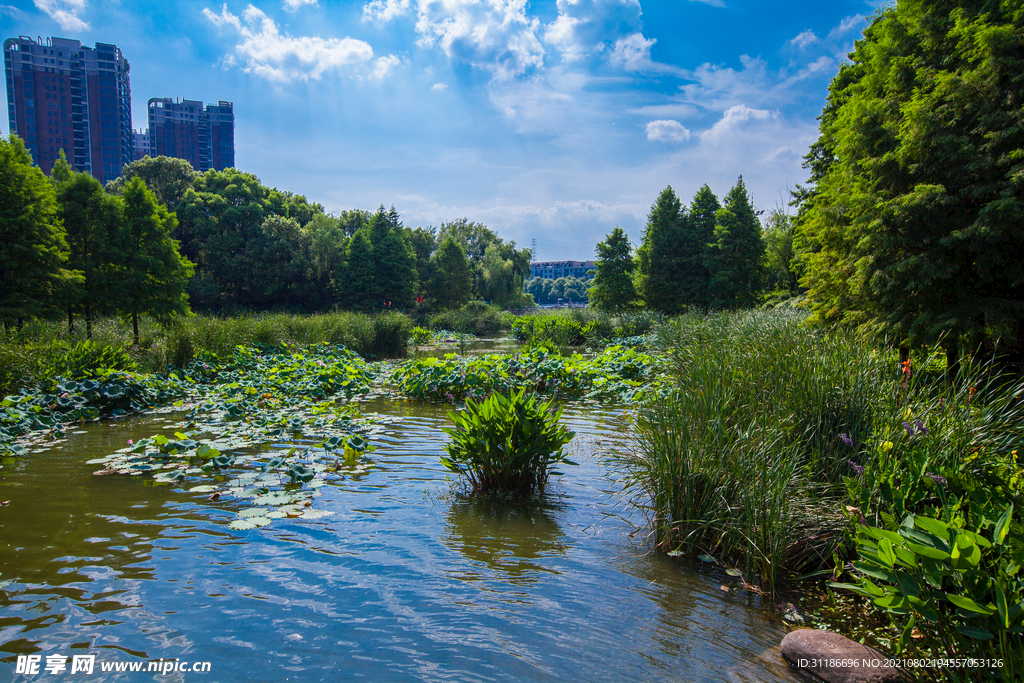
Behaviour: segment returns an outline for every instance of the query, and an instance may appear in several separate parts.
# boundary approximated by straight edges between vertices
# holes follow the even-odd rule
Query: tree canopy
[[[978,340],[997,335],[1024,337],[1024,204],[1021,197],[1024,177],[1024,14],[1017,3],[903,1],[878,13],[831,85],[817,140],[806,160],[814,186],[804,195],[794,237],[806,270],[802,280],[816,321],[855,324],[897,340],[927,344],[943,337],[952,356],[959,338]]]
[[[62,289],[69,274],[65,268],[68,252],[64,231],[58,216],[53,186],[39,168],[35,166],[29,153],[20,139],[13,135],[6,139],[0,139],[0,319],[6,324],[13,322],[20,323],[27,318],[41,314],[49,307],[56,292]]]

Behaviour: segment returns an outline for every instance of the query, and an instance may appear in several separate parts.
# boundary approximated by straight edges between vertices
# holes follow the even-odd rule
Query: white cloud
[[[374,65],[370,73],[370,77],[374,79],[381,79],[388,75],[394,68],[403,63],[403,60],[394,55],[388,55],[374,60]]]
[[[773,113],[767,110],[753,109],[743,105],[736,105],[725,111],[722,118],[701,135],[702,141],[716,143],[724,137],[734,133],[744,126],[742,125],[752,120],[766,120],[774,117]]]
[[[451,59],[489,70],[496,79],[506,79],[521,75],[543,64],[544,50],[537,36],[540,26],[539,20],[526,16],[527,0],[372,0],[363,6],[363,20],[387,21],[407,13],[415,7],[417,17],[416,28],[420,45],[438,47]]]
[[[346,37],[325,39],[318,36],[293,36],[281,33],[273,20],[251,4],[244,11],[241,18],[230,13],[225,3],[219,16],[208,9],[203,10],[204,15],[216,25],[233,27],[243,39],[235,48],[235,54],[246,63],[244,71],[257,74],[272,81],[283,82],[298,80],[320,79],[325,71],[348,66],[358,66],[368,64],[373,56],[373,50],[367,42]],[[375,64],[372,74],[376,75],[382,69],[385,74],[392,64],[388,57]]]
[[[840,38],[848,33],[861,27],[866,19],[862,14],[857,14],[852,16],[844,18],[837,27],[834,27],[829,33],[827,37],[834,40]]]
[[[694,2],[698,2],[712,6],[717,7],[723,8],[726,6],[723,0],[688,0]]]
[[[317,0],[283,0],[283,7],[286,11],[293,12],[297,11],[301,7],[305,5],[317,5]]]
[[[658,120],[649,122],[646,126],[647,136],[648,140],[676,143],[680,143],[690,138],[690,131],[677,121],[673,120]]]
[[[539,21],[526,15],[526,0],[418,0],[416,31],[420,34],[419,45],[439,47],[449,58],[489,70],[496,79],[502,80],[521,75],[543,64],[544,50],[536,35],[540,26]]]
[[[431,90],[436,91],[443,91],[447,90],[448,86],[445,82],[439,82],[434,84],[431,88]]]
[[[818,42],[818,38],[812,30],[809,29],[802,32],[786,43],[792,45],[800,49],[803,49],[812,44]]]
[[[79,14],[85,11],[87,4],[87,0],[34,0],[35,7],[48,15],[58,23],[62,29],[70,31],[81,31],[89,29],[89,24],[80,18]]]
[[[629,71],[639,71],[650,70],[652,63],[650,56],[650,49],[655,43],[657,39],[647,39],[640,33],[635,33],[616,41],[610,60],[612,64],[622,66]]]
[[[25,15],[23,11],[13,6],[9,5],[0,5],[0,14],[6,14],[14,19],[18,20],[22,19]]]
[[[370,20],[387,21],[408,12],[411,6],[411,0],[373,0],[363,6],[363,20],[366,21]]]
[[[641,8],[638,0],[557,0],[558,17],[546,26],[543,39],[562,55],[564,62],[575,62],[587,57],[610,54],[615,41],[641,31]]]

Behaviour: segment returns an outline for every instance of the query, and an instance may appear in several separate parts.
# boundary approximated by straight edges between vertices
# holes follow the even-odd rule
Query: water
[[[53,655],[96,654],[94,675],[62,675],[75,680],[331,681],[357,679],[372,681],[803,681],[782,663],[775,648],[787,631],[783,622],[716,568],[649,553],[635,527],[643,522],[619,501],[617,486],[597,457],[611,448],[625,448],[626,423],[619,409],[568,407],[562,417],[579,435],[570,447],[580,464],[552,485],[543,504],[527,508],[473,505],[454,492],[438,459],[444,441],[445,407],[374,398],[362,408],[403,418],[373,437],[377,467],[360,480],[322,488],[314,506],[335,513],[320,520],[276,519],[270,527],[234,532],[225,526],[246,503],[230,499],[216,500],[137,477],[92,476],[98,466],[84,463],[162,429],[172,433],[173,416],[152,416],[81,426],[58,446],[0,469],[0,514],[0,581],[14,581],[0,590],[0,681],[57,680],[62,676],[14,674],[17,655]],[[209,674],[101,673],[100,663],[161,660],[210,661]]]

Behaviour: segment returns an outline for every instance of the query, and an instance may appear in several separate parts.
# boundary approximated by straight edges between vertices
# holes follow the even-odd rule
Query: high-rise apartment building
[[[180,101],[170,98],[151,98],[148,102],[148,143],[150,156],[166,156],[186,159],[197,171],[204,172],[211,169],[221,170],[234,166],[234,129],[233,106],[231,102],[222,101],[204,106],[201,101],[185,100]]]
[[[43,40],[21,36],[4,42],[4,58],[10,130],[23,140],[38,166],[46,173],[50,172],[62,148],[74,169],[88,172],[104,183],[119,176],[123,166],[133,160],[131,113],[130,65],[116,46],[100,43],[93,48],[83,46],[80,41],[53,37]]]

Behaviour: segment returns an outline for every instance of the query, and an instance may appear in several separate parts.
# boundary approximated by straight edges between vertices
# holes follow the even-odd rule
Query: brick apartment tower
[[[171,98],[151,98],[148,102],[148,141],[138,136],[139,145],[149,145],[148,151],[136,150],[136,157],[140,158],[146,154],[153,156],[165,156],[185,159],[200,173],[211,169],[220,170],[234,166],[234,127],[233,106],[231,102],[222,101],[204,106],[201,101],[185,100],[178,101]]]
[[[4,57],[10,131],[22,138],[40,169],[49,174],[62,148],[74,169],[90,173],[103,183],[118,177],[123,166],[131,162],[133,157],[131,114],[130,65],[116,46],[99,43],[93,48],[84,47],[80,41],[54,37],[43,40],[21,36],[4,42]]]

